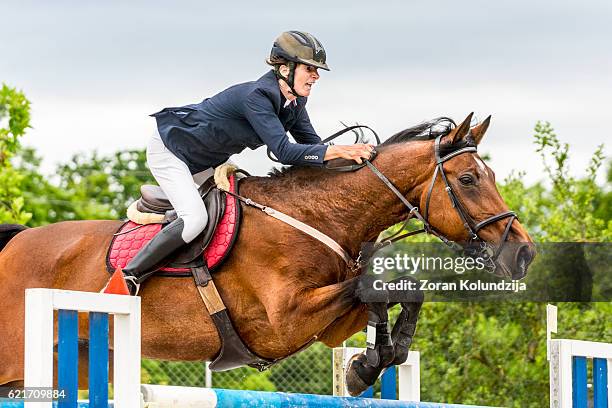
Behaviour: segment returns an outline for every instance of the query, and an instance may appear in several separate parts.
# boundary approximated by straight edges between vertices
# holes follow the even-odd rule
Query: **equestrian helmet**
[[[268,63],[273,64],[277,61],[282,60],[303,64],[323,69],[328,71],[330,70],[326,62],[326,53],[321,43],[315,37],[308,33],[300,31],[288,31],[282,33],[274,42],[268,59]]]

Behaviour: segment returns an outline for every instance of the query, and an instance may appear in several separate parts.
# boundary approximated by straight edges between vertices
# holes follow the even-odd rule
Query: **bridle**
[[[478,149],[474,146],[463,147],[440,158],[440,144],[442,135],[436,137],[434,144],[434,151],[436,166],[427,192],[424,216],[420,212],[418,207],[412,205],[386,177],[367,159],[366,164],[370,169],[400,200],[409,210],[408,217],[397,233],[375,244],[367,258],[383,247],[402,239],[422,233],[434,235],[449,246],[457,249],[457,244],[450,240],[431,225],[428,218],[431,197],[435,183],[439,174],[444,182],[446,191],[452,204],[460,218],[468,234],[468,241],[464,249],[472,256],[481,256],[487,264],[490,269],[494,269],[496,261],[503,247],[506,242],[514,220],[518,218],[514,211],[505,211],[487,218],[477,223],[472,218],[461,203],[449,182],[444,169],[444,163],[455,157],[465,153],[476,153]],[[503,233],[497,250],[479,236],[478,232],[487,226],[506,218],[510,218]],[[423,224],[423,228],[402,234],[411,218],[416,218]],[[475,248],[474,243],[479,243],[478,247]]]
[[[470,242],[477,240],[482,240],[478,235],[479,231],[486,226],[505,218],[511,217],[506,227],[501,240],[502,243],[506,241],[514,219],[518,218],[515,212],[511,211],[506,211],[490,217],[475,224],[473,220],[459,200],[449,182],[443,167],[444,162],[463,153],[473,152],[477,153],[477,148],[473,146],[468,146],[453,152],[443,157],[440,157],[440,142],[442,136],[438,136],[435,140],[434,149],[436,162],[436,166],[429,189],[427,194],[424,217],[427,222],[428,219],[429,205],[434,185],[438,174],[440,174],[445,185],[445,190],[448,194],[453,206],[457,211],[470,238]]]
[[[229,193],[248,205],[253,206],[278,219],[299,229],[317,239],[335,251],[349,265],[350,269],[356,271],[367,265],[374,253],[386,246],[405,238],[422,233],[433,235],[450,247],[474,257],[480,257],[489,271],[494,271],[496,267],[496,262],[507,239],[513,223],[518,217],[514,211],[505,211],[478,222],[474,221],[458,198],[449,181],[444,169],[444,163],[464,153],[477,153],[477,146],[467,146],[440,157],[440,145],[443,135],[438,135],[434,143],[434,154],[436,162],[436,166],[427,192],[424,215],[420,213],[419,208],[412,205],[387,177],[372,163],[376,156],[376,152],[367,160],[360,164],[333,167],[325,166],[330,170],[345,172],[354,171],[366,166],[395,194],[408,210],[408,216],[398,231],[389,237],[377,242],[364,253],[363,248],[356,259],[352,259],[345,250],[332,239],[324,234],[305,224],[269,207],[257,203],[249,199],[233,193]],[[447,193],[451,202],[462,222],[468,234],[468,242],[463,246],[459,245],[434,228],[429,221],[429,208],[434,186],[439,174],[442,179]],[[509,218],[499,244],[496,250],[478,235],[484,227],[507,218]],[[348,126],[325,139],[322,143],[328,142],[349,131],[356,133],[363,128],[370,130],[380,145],[380,139],[374,130],[364,125]],[[422,223],[423,227],[415,231],[404,232],[412,219],[416,219]],[[272,160],[277,161],[271,154],[268,149],[268,155]]]

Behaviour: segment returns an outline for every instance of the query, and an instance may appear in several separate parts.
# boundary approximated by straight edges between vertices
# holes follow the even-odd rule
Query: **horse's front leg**
[[[381,374],[382,370],[391,365],[394,360],[394,347],[391,334],[388,327],[387,302],[373,302],[367,304],[368,313],[367,334],[367,347],[365,352],[355,356],[349,361],[346,374],[346,379],[347,389],[352,396],[358,396],[373,384]]]
[[[415,301],[417,302],[401,303],[402,309],[398,318],[393,327],[391,336],[394,348],[394,359],[391,365],[399,365],[405,362],[407,359],[410,347],[414,337],[420,310],[423,302]]]
[[[360,284],[359,297],[364,301],[375,300],[375,302],[366,303],[368,310],[367,343],[366,352],[356,356],[349,361],[346,374],[346,382],[349,393],[354,396],[359,395],[375,382],[383,369],[405,362],[415,333],[419,313],[423,300],[423,293],[418,290],[398,293],[391,291],[372,291],[372,278],[364,278]],[[397,303],[401,304],[402,310],[389,335],[388,327],[388,309]],[[401,277],[391,282],[398,283],[404,280],[415,281],[410,277]]]
[[[399,365],[405,362],[408,356],[409,350],[416,331],[416,327],[421,307],[424,300],[424,293],[418,289],[402,293],[399,297],[390,294],[390,300],[395,302],[389,303],[389,308],[399,303],[402,309],[393,327],[391,336],[394,347],[394,352],[395,356],[392,365]],[[411,277],[402,277],[393,281],[407,280],[415,283],[414,287],[418,287],[415,280]]]

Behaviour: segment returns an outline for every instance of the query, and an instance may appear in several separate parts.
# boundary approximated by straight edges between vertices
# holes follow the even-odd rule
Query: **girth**
[[[211,371],[224,371],[247,365],[258,369],[262,371],[274,364],[278,360],[270,359],[266,359],[258,356],[248,348],[235,329],[225,305],[219,294],[209,271],[203,261],[200,265],[191,268],[196,287],[217,329],[221,342],[220,352],[210,364]]]

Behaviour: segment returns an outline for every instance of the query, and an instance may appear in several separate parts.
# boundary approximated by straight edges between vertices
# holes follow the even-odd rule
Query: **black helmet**
[[[289,31],[281,34],[275,41],[271,50],[268,62],[272,64],[279,60],[283,59],[287,61],[308,65],[326,70],[330,70],[326,63],[326,53],[321,43],[315,37],[308,33],[299,31]]]

